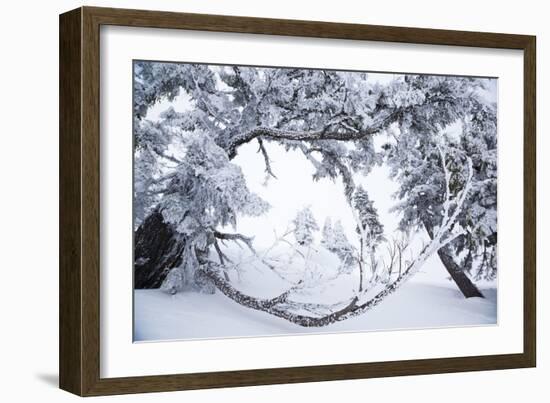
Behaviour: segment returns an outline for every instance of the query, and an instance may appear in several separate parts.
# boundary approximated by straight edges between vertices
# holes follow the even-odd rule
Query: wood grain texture
[[[225,32],[296,36],[323,38],[378,41],[477,47],[523,49],[529,36],[522,35],[431,29],[355,24],[347,24],[327,22],[228,16],[170,12],[86,7],[87,11],[102,24],[142,27],[180,29]]]
[[[82,295],[82,341],[83,345],[82,356],[83,361],[82,384],[83,394],[88,394],[94,387],[99,377],[100,359],[99,351],[100,347],[100,211],[100,142],[99,113],[100,109],[99,92],[100,83],[99,76],[100,72],[99,59],[99,26],[86,8],[82,8],[82,15],[82,112],[82,156],[81,160],[82,178],[82,215],[81,219],[82,227],[82,276],[83,280]]]
[[[536,224],[536,99],[536,37],[529,37],[526,42],[524,50],[524,248],[523,252],[524,260],[524,352],[525,358],[532,366],[536,366]]]
[[[80,203],[81,193],[81,172],[80,168],[81,150],[81,36],[80,30],[81,10],[78,9],[60,16],[59,59],[60,64],[59,79],[59,128],[60,132],[59,143],[59,176],[60,184],[59,225],[60,229],[59,244],[59,260],[60,264],[59,283],[59,316],[60,336],[59,345],[60,387],[76,394],[81,394],[82,360],[81,353],[83,348],[81,340],[82,329],[81,292],[82,269],[80,264],[81,260],[81,207]]]
[[[84,396],[254,385],[319,381],[531,367],[536,363],[535,277],[536,257],[536,147],[535,130],[536,96],[535,37],[531,36],[334,23],[162,12],[83,7],[60,16],[60,387],[70,392]],[[524,353],[517,354],[319,366],[121,378],[100,378],[100,308],[99,301],[100,279],[99,255],[100,239],[99,217],[100,198],[99,71],[99,33],[101,25],[113,25],[312,37],[493,48],[520,49],[524,51],[524,313]]]

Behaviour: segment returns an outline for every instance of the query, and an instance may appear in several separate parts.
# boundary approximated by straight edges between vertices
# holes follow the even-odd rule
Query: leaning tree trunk
[[[172,293],[185,290],[211,294],[215,292],[213,283],[200,271],[196,270],[196,264],[189,264],[190,248],[194,248],[192,242],[176,231],[172,226],[165,222],[161,213],[156,210],[145,219],[135,233],[134,252],[134,289],[149,289],[160,288],[168,277],[165,291]],[[194,256],[204,258],[208,251],[195,250]]]
[[[164,222],[161,212],[155,211],[148,216],[135,233],[134,244],[134,288],[141,289],[159,288],[172,268],[179,266],[182,261],[182,255],[185,245],[185,241],[182,236]]]
[[[484,297],[475,284],[470,279],[455,261],[450,250],[448,245],[447,245],[437,251],[439,258],[449,274],[465,298],[478,297]],[[433,239],[433,229],[431,225],[425,222],[424,221],[424,226],[430,238]]]
[[[441,261],[447,270],[453,280],[457,285],[460,290],[466,298],[475,297],[484,297],[483,295],[476,286],[467,276],[464,272],[458,265],[455,261],[453,256],[448,252],[448,246],[443,248],[438,251],[438,255]]]

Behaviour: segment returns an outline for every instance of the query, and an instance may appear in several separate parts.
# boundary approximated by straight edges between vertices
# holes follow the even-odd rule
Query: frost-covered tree
[[[400,188],[396,196],[400,201],[394,209],[402,213],[401,228],[405,230],[423,228],[431,238],[439,226],[446,209],[457,208],[445,204],[446,185],[451,193],[457,193],[464,189],[466,156],[472,160],[473,168],[472,188],[457,218],[458,225],[466,232],[445,248],[440,249],[437,253],[452,278],[466,297],[482,295],[466,273],[472,265],[473,257],[487,250],[492,251],[496,243],[496,115],[494,105],[487,104],[477,92],[483,83],[472,79],[460,79],[428,76],[416,77],[406,77],[402,84],[414,88],[422,88],[428,99],[446,94],[444,114],[435,112],[442,101],[428,104],[412,113],[406,113],[392,131],[392,141],[386,145],[387,161]],[[492,266],[481,270],[492,275],[496,270],[496,259],[489,258],[485,261]],[[461,255],[466,250],[465,264],[459,266],[457,256]]]
[[[215,227],[246,212],[233,210],[228,212],[229,217],[210,223],[203,220],[225,214],[226,206],[210,205],[210,212],[200,219],[196,217],[179,222],[185,211],[182,206],[188,202],[183,191],[174,191],[173,187],[181,181],[181,171],[186,169],[190,136],[208,137],[208,141],[200,144],[211,150],[216,146],[230,161],[236,156],[239,146],[255,140],[264,158],[266,174],[275,176],[271,169],[268,148],[268,142],[278,142],[290,149],[298,149],[315,166],[314,179],[329,178],[335,180],[353,170],[367,173],[377,160],[369,133],[385,122],[373,122],[368,113],[375,105],[366,95],[372,85],[367,83],[364,75],[314,70],[226,67],[168,63],[136,62],[134,66],[134,110],[135,174],[134,203],[136,207],[136,226],[149,222],[146,218],[162,210],[166,222],[186,239],[192,237],[208,248],[218,249],[210,237],[203,238]],[[188,95],[192,109],[181,113],[168,108],[158,121],[147,120],[147,110],[162,99],[171,100],[182,94]],[[139,249],[135,256],[143,254],[144,265],[136,264],[136,272],[156,272],[162,277],[167,270],[155,268],[161,263],[177,261],[187,257],[190,246],[186,246],[185,251],[180,253],[178,248],[172,248],[173,259],[150,259],[150,248],[142,253]],[[197,226],[204,229],[193,235],[189,233],[190,227]],[[193,251],[190,258],[195,266],[198,261]],[[344,145],[341,140],[349,140],[354,144]],[[353,187],[350,183],[346,192],[353,193]],[[248,238],[240,235],[235,240]],[[148,284],[158,284],[156,279]],[[139,231],[144,234],[151,231]]]
[[[310,207],[308,206],[299,211],[295,217],[292,222],[294,226],[293,233],[297,243],[302,246],[309,246],[313,243],[314,239],[314,233],[319,231],[319,227],[312,212]]]
[[[356,250],[346,236],[340,220],[338,220],[333,224],[331,219],[327,217],[323,226],[321,244],[324,248],[333,253],[338,257],[341,263],[340,271],[344,273],[349,273],[353,268],[354,263],[356,263]]]
[[[353,196],[353,204],[358,216],[358,223],[356,231],[364,241],[366,247],[377,247],[384,238],[384,228],[382,224],[379,220],[378,214],[373,202],[369,197],[367,191],[360,186],[359,186]]]
[[[459,266],[473,275],[475,279],[495,279],[497,272],[497,128],[497,119],[495,106],[479,103],[471,111],[463,123],[463,128],[458,147],[473,159],[474,175],[471,194],[463,211],[459,218],[460,225],[467,230],[466,234],[451,245],[454,257],[466,253]]]
[[[134,149],[135,173],[134,204],[136,208],[135,275],[140,287],[157,287],[170,277],[184,283],[181,289],[218,290],[242,305],[267,312],[303,326],[323,326],[364,312],[376,305],[413,275],[428,257],[443,248],[456,248],[457,237],[469,238],[471,244],[482,245],[463,212],[465,204],[475,201],[469,198],[472,172],[468,156],[450,155],[454,147],[445,147],[448,157],[443,160],[433,155],[444,128],[469,117],[469,131],[482,130],[476,125],[473,112],[480,104],[473,90],[481,80],[455,77],[435,77],[408,75],[383,85],[370,81],[364,73],[284,68],[264,68],[166,63],[141,61],[134,63]],[[429,221],[432,239],[403,270],[398,278],[369,300],[361,300],[356,296],[342,303],[340,309],[317,307],[318,313],[311,316],[300,313],[314,309],[291,299],[292,288],[275,298],[267,300],[242,294],[232,285],[219,242],[240,242],[253,249],[251,236],[221,231],[227,226],[234,226],[241,215],[262,215],[268,207],[267,202],[250,192],[240,169],[232,162],[242,145],[255,141],[265,164],[265,173],[276,179],[270,161],[268,144],[273,143],[301,152],[314,168],[313,180],[325,178],[341,182],[350,207],[355,210],[353,198],[357,188],[352,177],[358,174],[367,175],[374,165],[382,163],[384,157],[375,151],[373,138],[396,127],[400,129],[396,142],[385,157],[401,187],[401,208],[405,222],[421,225],[423,216],[414,216],[414,195],[421,193],[405,171],[409,169],[438,173],[433,178],[425,176],[440,203],[440,220]],[[184,111],[166,110],[157,121],[148,118],[150,107],[163,100],[173,100],[177,96],[186,96],[191,107]],[[354,249],[341,230],[342,243],[338,248],[344,261],[345,241]],[[335,239],[341,228],[335,224],[332,230]],[[450,175],[442,174],[443,168],[448,168]],[[479,199],[479,207],[488,201]]]
[[[171,224],[177,232],[185,237],[186,243],[181,264],[185,274],[184,279],[194,285],[200,282],[196,277],[196,272],[200,265],[208,262],[209,251],[221,236],[217,229],[229,225],[235,227],[238,214],[256,216],[265,212],[269,205],[248,189],[240,167],[230,162],[225,152],[203,133],[194,133],[186,137],[185,145],[186,153],[167,185],[164,196],[157,206],[167,224]]]
[[[364,266],[368,263],[370,265],[371,275],[375,276],[378,265],[376,255],[376,248],[384,239],[384,230],[383,226],[379,220],[378,214],[373,202],[369,197],[367,192],[363,187],[359,186],[353,195],[352,202],[357,221],[356,231],[360,239],[359,258],[358,258],[360,273],[360,285],[359,290],[363,291]]]

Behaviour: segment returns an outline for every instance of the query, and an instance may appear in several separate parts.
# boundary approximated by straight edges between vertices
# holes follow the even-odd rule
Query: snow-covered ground
[[[320,328],[304,328],[268,314],[241,306],[219,292],[213,295],[185,292],[171,296],[159,290],[136,290],[134,304],[134,341],[140,341],[267,336],[293,334],[348,332],[466,326],[493,325],[497,324],[497,301],[496,284],[481,284],[480,288],[486,297],[465,299],[450,280],[440,262],[434,257],[425,264],[424,269],[395,293],[386,298],[380,305],[360,316]],[[251,270],[248,275],[233,283],[239,290],[264,298],[277,295],[286,286],[277,276],[258,270]],[[352,292],[356,278],[351,275],[314,290],[301,298],[317,301],[322,296],[325,303]]]
[[[290,233],[284,241],[276,241],[290,228],[297,211],[308,206],[321,227],[327,217],[340,220],[349,239],[357,241],[354,218],[345,199],[341,181],[311,181],[312,167],[297,151],[289,151],[275,144],[268,144],[276,177],[266,184],[263,161],[257,152],[257,147],[250,144],[240,148],[235,162],[242,168],[249,187],[272,205],[270,211],[259,217],[239,217],[236,228],[223,228],[226,233],[236,232],[254,237],[254,246],[259,253],[254,257],[246,247],[241,248],[230,242],[221,247],[232,262],[226,264],[232,285],[243,293],[259,298],[275,298],[304,278],[309,288],[292,292],[292,300],[330,305],[347,301],[357,294],[359,281],[357,271],[338,276],[339,259],[320,245],[320,231],[314,235],[315,239],[311,250],[302,249],[296,253],[294,236]],[[465,299],[455,285],[437,257],[433,256],[422,267],[419,273],[376,307],[360,316],[320,328],[304,328],[268,314],[241,306],[218,291],[213,295],[185,292],[172,296],[159,290],[136,290],[134,296],[134,341],[268,336],[289,334],[387,330],[466,326],[493,325],[497,324],[497,283],[478,284],[486,298]],[[375,166],[368,176],[357,175],[355,180],[369,190],[384,226],[385,237],[390,240],[397,235],[399,216],[389,211],[396,201],[391,197],[398,187],[388,176],[387,166]],[[425,233],[418,232],[412,240],[404,260],[413,258],[428,239]],[[380,285],[361,297],[363,302],[376,294],[385,285]],[[386,246],[380,248],[380,262],[387,261]],[[262,260],[277,268],[275,273]],[[218,257],[212,252],[212,261]]]

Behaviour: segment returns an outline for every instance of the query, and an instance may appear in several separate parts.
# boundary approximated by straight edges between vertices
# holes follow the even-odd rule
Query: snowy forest
[[[458,326],[497,324],[497,79],[436,75],[377,73],[314,69],[133,61],[134,214],[134,341],[399,329]]]

